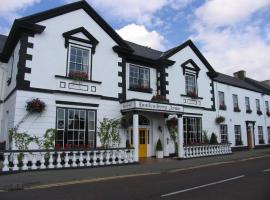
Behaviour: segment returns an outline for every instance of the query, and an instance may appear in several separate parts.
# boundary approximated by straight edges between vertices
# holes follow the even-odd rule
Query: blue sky
[[[216,70],[224,73],[231,74],[236,71],[242,69],[246,70],[248,76],[261,80],[270,79],[270,58],[269,54],[270,50],[270,0],[173,0],[87,0],[110,25],[125,39],[133,41],[137,43],[161,50],[165,50],[180,44],[191,38]],[[0,33],[7,34],[14,19],[59,6],[72,2],[73,0],[0,0]]]

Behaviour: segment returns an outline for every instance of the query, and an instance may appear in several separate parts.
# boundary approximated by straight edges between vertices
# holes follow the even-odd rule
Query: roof
[[[0,53],[1,53],[4,47],[7,37],[8,36],[2,35],[0,33]]]
[[[144,46],[128,41],[124,41],[134,50],[133,54],[139,56],[144,57],[155,60],[159,59],[163,53],[163,52],[153,49],[149,47]]]
[[[243,79],[235,78],[235,77],[220,73],[217,73],[217,76],[213,78],[214,80],[215,81],[233,86],[249,90],[259,92],[259,93],[263,93],[270,94],[270,86],[268,86],[265,84],[260,82],[253,79],[247,78]],[[258,87],[258,85],[263,85],[265,88]]]

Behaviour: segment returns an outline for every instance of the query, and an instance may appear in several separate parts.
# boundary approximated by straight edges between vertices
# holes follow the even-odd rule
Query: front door
[[[250,126],[248,126],[248,131],[247,135],[248,139],[248,148],[251,149],[252,149],[252,127]]]
[[[147,129],[139,129],[139,157],[147,157]]]

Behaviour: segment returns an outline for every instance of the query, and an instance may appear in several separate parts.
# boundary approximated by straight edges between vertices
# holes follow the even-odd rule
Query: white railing
[[[184,146],[184,158],[192,158],[208,156],[217,155],[228,154],[232,153],[231,148],[231,144],[223,144],[209,145],[203,144],[201,145],[196,145]]]
[[[91,167],[107,165],[115,165],[133,163],[134,161],[134,148],[118,148],[116,149],[104,149],[82,150],[47,150],[49,151],[41,150],[17,151],[0,151],[3,155],[4,159],[1,170],[4,172],[17,171],[22,170],[22,171],[42,169],[67,168],[87,167]]]

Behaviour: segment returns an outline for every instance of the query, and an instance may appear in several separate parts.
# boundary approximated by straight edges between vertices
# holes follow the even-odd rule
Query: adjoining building
[[[216,72],[195,45],[189,40],[176,47],[163,52],[123,40],[93,9],[86,1],[80,1],[15,20],[8,36],[0,36],[0,137],[0,141],[7,141],[7,148],[15,148],[9,142],[8,131],[23,120],[19,128],[20,132],[27,132],[38,137],[43,135],[47,129],[53,128],[57,129],[55,144],[58,148],[63,148],[67,145],[86,145],[90,148],[100,147],[100,141],[97,132],[97,127],[102,118],[120,119],[124,116],[130,116],[130,123],[124,128],[119,129],[121,140],[120,146],[125,147],[127,139],[134,146],[139,157],[150,157],[155,155],[157,140],[161,140],[165,157],[175,153],[175,146],[166,125],[168,119],[175,117],[179,126],[178,131],[182,137],[179,141],[188,146],[202,143],[204,131],[210,137],[212,133],[216,133],[219,143],[226,143],[230,142],[233,149],[240,149],[268,147],[270,140],[270,112],[269,108],[270,94],[270,88],[269,81],[261,82],[248,78],[244,71],[236,72],[233,77]],[[26,102],[34,98],[38,98],[47,104],[44,113],[28,116],[25,108]],[[85,76],[80,80],[74,80],[74,74]],[[37,146],[29,145],[33,150]]]

